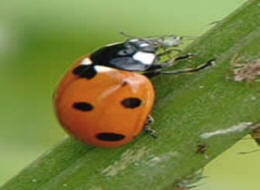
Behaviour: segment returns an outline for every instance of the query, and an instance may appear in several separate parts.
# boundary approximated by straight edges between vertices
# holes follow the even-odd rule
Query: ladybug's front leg
[[[195,68],[187,69],[180,70],[166,71],[159,71],[159,74],[168,74],[173,75],[187,73],[192,73],[200,71],[205,69],[209,67],[210,66],[216,65],[215,64],[216,59],[214,58],[212,59],[211,59],[206,63],[199,66]]]
[[[162,70],[162,69],[170,67],[177,64],[180,61],[189,59],[195,56],[197,56],[197,54],[188,53],[187,55],[179,56],[175,58],[173,58],[161,64],[155,64],[150,67],[147,73],[145,73],[143,74],[149,78],[151,78],[160,74],[165,73]],[[159,58],[160,60],[160,55]]]
[[[200,71],[205,69],[209,67],[210,66],[214,65],[216,60],[214,57],[213,59],[211,59],[206,63],[199,66],[195,68],[179,70],[167,71],[163,71],[159,69],[157,70],[146,73],[144,74],[148,77],[151,78],[160,74],[165,74],[174,75],[186,73],[192,73]],[[178,58],[175,58],[179,60],[183,59],[187,59],[188,54],[187,56],[176,57]],[[162,65],[166,66],[164,67],[166,68],[170,66],[170,64],[166,63]]]
[[[154,120],[151,115],[149,115],[145,124],[145,128],[144,131],[150,135],[150,136],[154,138],[158,138],[158,132],[157,134],[156,130],[152,129],[150,125],[155,122],[154,121]]]
[[[188,53],[188,54],[176,57],[177,58],[173,58],[161,64],[162,69],[163,68],[167,68],[177,64],[179,61],[187,60],[197,56],[199,55],[195,53]]]

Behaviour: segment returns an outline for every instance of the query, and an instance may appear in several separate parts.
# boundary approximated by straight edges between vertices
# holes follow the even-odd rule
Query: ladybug
[[[165,36],[157,38],[131,38],[123,42],[105,46],[99,49],[91,54],[80,59],[65,76],[60,83],[55,96],[55,105],[57,116],[61,124],[70,134],[87,143],[95,146],[106,147],[118,147],[126,144],[130,142],[144,130],[155,136],[155,131],[150,128],[148,124],[152,122],[151,114],[155,101],[155,90],[150,78],[159,74],[177,74],[197,71],[207,67],[211,62],[197,68],[193,69],[174,71],[163,71],[163,69],[173,65],[180,60],[192,57],[195,54],[190,54],[174,58],[169,58],[169,53],[173,51],[180,51],[173,48],[180,45],[182,41],[182,37],[176,36]],[[160,63],[162,58],[167,56],[166,61]]]

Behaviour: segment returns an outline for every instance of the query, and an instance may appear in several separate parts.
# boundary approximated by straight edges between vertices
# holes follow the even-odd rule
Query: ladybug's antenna
[[[119,34],[127,38],[135,38],[139,39],[140,38],[129,34],[125,32],[121,32],[123,31],[119,32]]]
[[[173,35],[155,36],[157,35],[153,36],[142,37],[134,36],[125,32],[122,32],[121,30],[120,34],[129,39],[133,39],[142,40],[154,46],[157,46],[164,49],[180,46],[182,43],[183,39],[192,40],[194,40],[195,37],[187,36],[183,36]]]

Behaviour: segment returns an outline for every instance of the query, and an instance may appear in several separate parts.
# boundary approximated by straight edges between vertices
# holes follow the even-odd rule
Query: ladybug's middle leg
[[[153,129],[152,129],[150,125],[155,122],[154,121],[154,120],[151,115],[149,115],[145,124],[145,128],[144,131],[150,135],[150,136],[154,138],[158,138],[158,136],[157,132]]]

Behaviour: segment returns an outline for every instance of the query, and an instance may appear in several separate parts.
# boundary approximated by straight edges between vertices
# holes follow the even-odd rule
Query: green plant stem
[[[201,169],[211,160],[230,147],[250,131],[249,127],[252,123],[260,120],[260,104],[259,83],[251,80],[252,86],[246,82],[235,81],[232,75],[236,58],[240,57],[244,64],[249,64],[259,58],[260,46],[260,0],[253,0],[248,2],[235,12],[219,23],[208,32],[191,44],[185,51],[190,52],[195,52],[199,54],[193,61],[198,65],[212,58],[217,58],[216,66],[200,72],[189,75],[168,76],[164,75],[155,77],[153,81],[157,90],[157,102],[153,115],[155,122],[153,126],[159,133],[159,138],[155,140],[146,134],[142,134],[132,143],[121,148],[107,149],[88,146],[72,138],[67,139],[55,148],[38,159],[26,168],[0,188],[2,190],[58,190],[62,189],[79,190],[125,190],[129,189],[142,190],[152,190],[173,189],[186,177]],[[199,145],[206,147],[206,152],[198,150]]]

